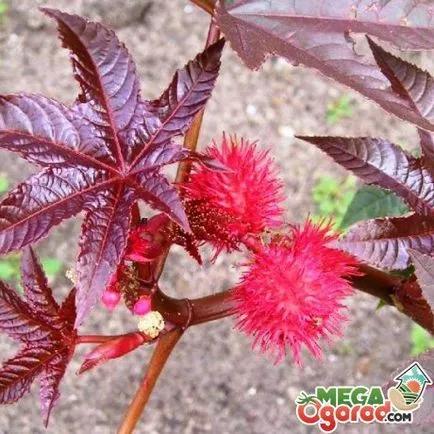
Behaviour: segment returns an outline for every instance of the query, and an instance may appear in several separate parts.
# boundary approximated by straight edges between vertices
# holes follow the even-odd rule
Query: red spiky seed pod
[[[212,158],[227,167],[227,171],[212,171],[204,166],[195,167],[188,182],[183,184],[187,199],[194,201],[192,209],[187,211],[190,220],[195,219],[194,225],[198,228],[202,227],[204,231],[192,228],[194,234],[198,239],[208,241],[210,236],[214,239],[210,240],[218,251],[225,250],[231,251],[237,243],[241,243],[246,235],[259,235],[268,228],[273,229],[281,227],[283,211],[281,204],[283,199],[282,190],[282,183],[277,179],[276,172],[268,152],[258,149],[255,143],[251,143],[243,139],[239,140],[235,137],[223,135],[221,148],[214,142],[207,150],[207,154]],[[220,240],[216,228],[222,233]],[[224,230],[219,229],[223,224]]]
[[[328,340],[333,335],[340,335],[341,323],[345,320],[343,300],[354,291],[348,278],[361,274],[357,267],[357,260],[349,254],[327,246],[336,239],[336,235],[331,235],[331,226],[316,226],[309,221],[302,227],[292,227],[290,233],[285,237],[279,237],[271,240],[270,244],[252,254],[246,270],[239,285],[234,289],[234,297],[237,303],[236,312],[238,329],[254,337],[253,346],[275,354],[276,362],[282,359],[288,347],[292,350],[294,360],[300,364],[300,351],[303,343],[315,357],[320,358],[322,353],[318,340],[323,337]]]

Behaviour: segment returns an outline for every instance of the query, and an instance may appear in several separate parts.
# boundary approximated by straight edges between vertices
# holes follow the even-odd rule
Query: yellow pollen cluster
[[[147,335],[152,338],[156,338],[160,333],[164,329],[165,325],[164,319],[160,312],[156,311],[152,311],[141,317],[138,323],[138,329]]]
[[[70,280],[75,286],[77,282],[77,274],[75,269],[73,268],[69,269],[65,272],[65,274],[66,278]]]

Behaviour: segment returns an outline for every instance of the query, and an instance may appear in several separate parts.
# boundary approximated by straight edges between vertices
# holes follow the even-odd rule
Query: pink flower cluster
[[[321,357],[320,338],[330,339],[331,335],[340,335],[342,324],[345,320],[343,300],[353,292],[349,278],[359,275],[356,259],[346,253],[328,246],[337,236],[330,235],[331,226],[319,227],[308,221],[304,227],[285,228],[282,218],[282,184],[279,180],[268,152],[259,150],[256,145],[236,138],[223,136],[221,149],[214,143],[208,150],[208,154],[228,168],[228,172],[213,172],[203,167],[198,167],[185,186],[188,198],[199,201],[208,209],[218,210],[221,216],[229,216],[232,220],[225,224],[225,230],[217,230],[217,242],[214,228],[219,227],[218,219],[207,218],[201,222],[206,231],[213,234],[212,244],[217,247],[217,252],[233,250],[233,240],[251,250],[241,282],[233,291],[236,302],[236,328],[254,337],[253,345],[264,351],[272,351],[276,356],[276,360],[281,360],[290,347],[296,362],[300,364],[300,353],[303,343],[315,357]],[[281,235],[272,235],[275,229],[280,229]],[[262,242],[267,236],[271,239],[269,243]]]

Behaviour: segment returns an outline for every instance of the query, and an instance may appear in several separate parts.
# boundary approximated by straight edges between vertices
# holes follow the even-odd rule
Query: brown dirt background
[[[194,328],[187,332],[168,363],[136,432],[153,434],[246,433],[306,433],[317,431],[303,426],[296,420],[294,400],[300,390],[310,391],[317,385],[382,385],[409,356],[409,321],[393,309],[387,307],[375,313],[376,300],[364,294],[358,294],[348,301],[351,319],[346,328],[344,338],[325,351],[322,363],[305,354],[303,369],[293,365],[289,359],[277,367],[266,357],[251,351],[249,339],[235,331],[231,319]],[[355,115],[332,127],[325,122],[326,104],[348,91],[309,70],[292,67],[283,61],[267,62],[261,71],[253,73],[245,68],[230,48],[226,47],[221,75],[206,114],[200,141],[202,147],[224,131],[260,141],[261,146],[270,147],[286,184],[288,220],[302,222],[312,209],[310,192],[316,178],[325,174],[340,176],[345,175],[336,165],[314,148],[295,139],[294,134],[371,135],[384,137],[413,148],[417,142],[413,127],[388,116],[381,109],[354,94]],[[45,4],[102,21],[116,30],[131,52],[137,64],[141,79],[143,97],[156,98],[168,83],[174,71],[201,50],[207,29],[207,16],[185,0],[125,0],[121,2],[109,0],[10,0],[8,13],[0,30],[0,93],[23,92],[41,93],[71,104],[77,92],[65,50],[59,49],[54,24],[37,11],[37,6]],[[51,433],[55,434],[78,433],[106,434],[114,432],[142,376],[151,349],[144,348],[80,377],[74,375],[87,348],[79,348],[61,386],[62,397],[54,411],[48,430],[44,430],[40,421],[36,384],[30,395],[13,405],[0,408],[0,434]],[[180,250],[173,249],[161,286],[176,297],[190,297],[221,290],[237,281],[239,256],[221,257],[213,267],[208,263],[200,268]],[[38,245],[38,252],[62,259],[69,268],[73,265],[80,222],[79,218],[60,226]],[[89,333],[116,334],[134,328],[135,324],[124,308],[111,315],[97,307],[83,328]],[[35,170],[27,164],[4,152],[0,153],[0,168],[15,185]],[[336,432],[357,433],[422,432],[415,427],[371,426],[354,425],[340,428]],[[11,356],[17,347],[3,337],[0,341],[1,359]],[[61,276],[54,282],[56,296],[62,297],[67,290],[67,280]]]

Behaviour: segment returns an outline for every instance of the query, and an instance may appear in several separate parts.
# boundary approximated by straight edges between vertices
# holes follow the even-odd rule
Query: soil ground
[[[325,351],[324,361],[318,362],[305,353],[302,369],[295,367],[289,359],[277,367],[265,356],[251,351],[249,339],[234,330],[230,319],[192,329],[187,332],[168,363],[136,432],[151,434],[190,434],[211,433],[246,434],[315,432],[297,422],[294,401],[300,390],[310,391],[317,385],[382,385],[409,356],[409,320],[390,307],[375,311],[377,300],[363,294],[357,294],[348,302],[351,320],[346,327],[344,337]],[[415,148],[416,134],[412,127],[385,114],[381,109],[351,93],[355,109],[354,116],[333,126],[327,124],[325,118],[326,105],[348,91],[308,70],[292,67],[282,61],[269,61],[258,73],[247,70],[233,52],[226,47],[221,75],[206,114],[200,141],[203,147],[223,131],[259,141],[260,145],[271,149],[285,181],[289,221],[302,222],[312,210],[311,189],[316,179],[321,175],[344,176],[343,171],[314,148],[294,138],[294,134],[372,135],[386,137],[398,143]],[[37,11],[37,6],[45,4],[102,21],[114,28],[130,50],[137,64],[141,79],[143,97],[156,98],[169,81],[173,72],[201,49],[207,31],[207,16],[185,0],[158,1],[140,0],[52,0],[47,2],[34,0],[10,0],[8,13],[0,30],[0,93],[23,91],[41,93],[71,104],[77,92],[65,50],[60,50],[53,23]],[[52,416],[48,431],[42,428],[37,400],[37,386],[32,387],[32,393],[17,404],[0,408],[0,433],[19,434],[113,433],[142,376],[151,349],[145,348],[79,377],[75,375],[86,348],[80,348],[71,364],[61,388],[62,397]],[[237,281],[239,256],[222,257],[212,266],[207,262],[201,269],[180,250],[173,249],[161,286],[176,297],[191,297],[224,289]],[[80,223],[78,219],[63,224],[38,246],[38,252],[59,258],[69,267],[73,266]],[[114,334],[133,329],[135,325],[126,310],[118,309],[113,315],[98,307],[84,326],[86,331]],[[6,172],[13,185],[22,180],[35,169],[13,156],[0,152],[0,172]],[[345,433],[405,433],[422,432],[417,428],[370,425],[345,426]],[[12,355],[17,346],[2,337],[0,341],[0,352],[2,359]],[[67,279],[56,278],[56,296],[61,297],[67,290]]]

